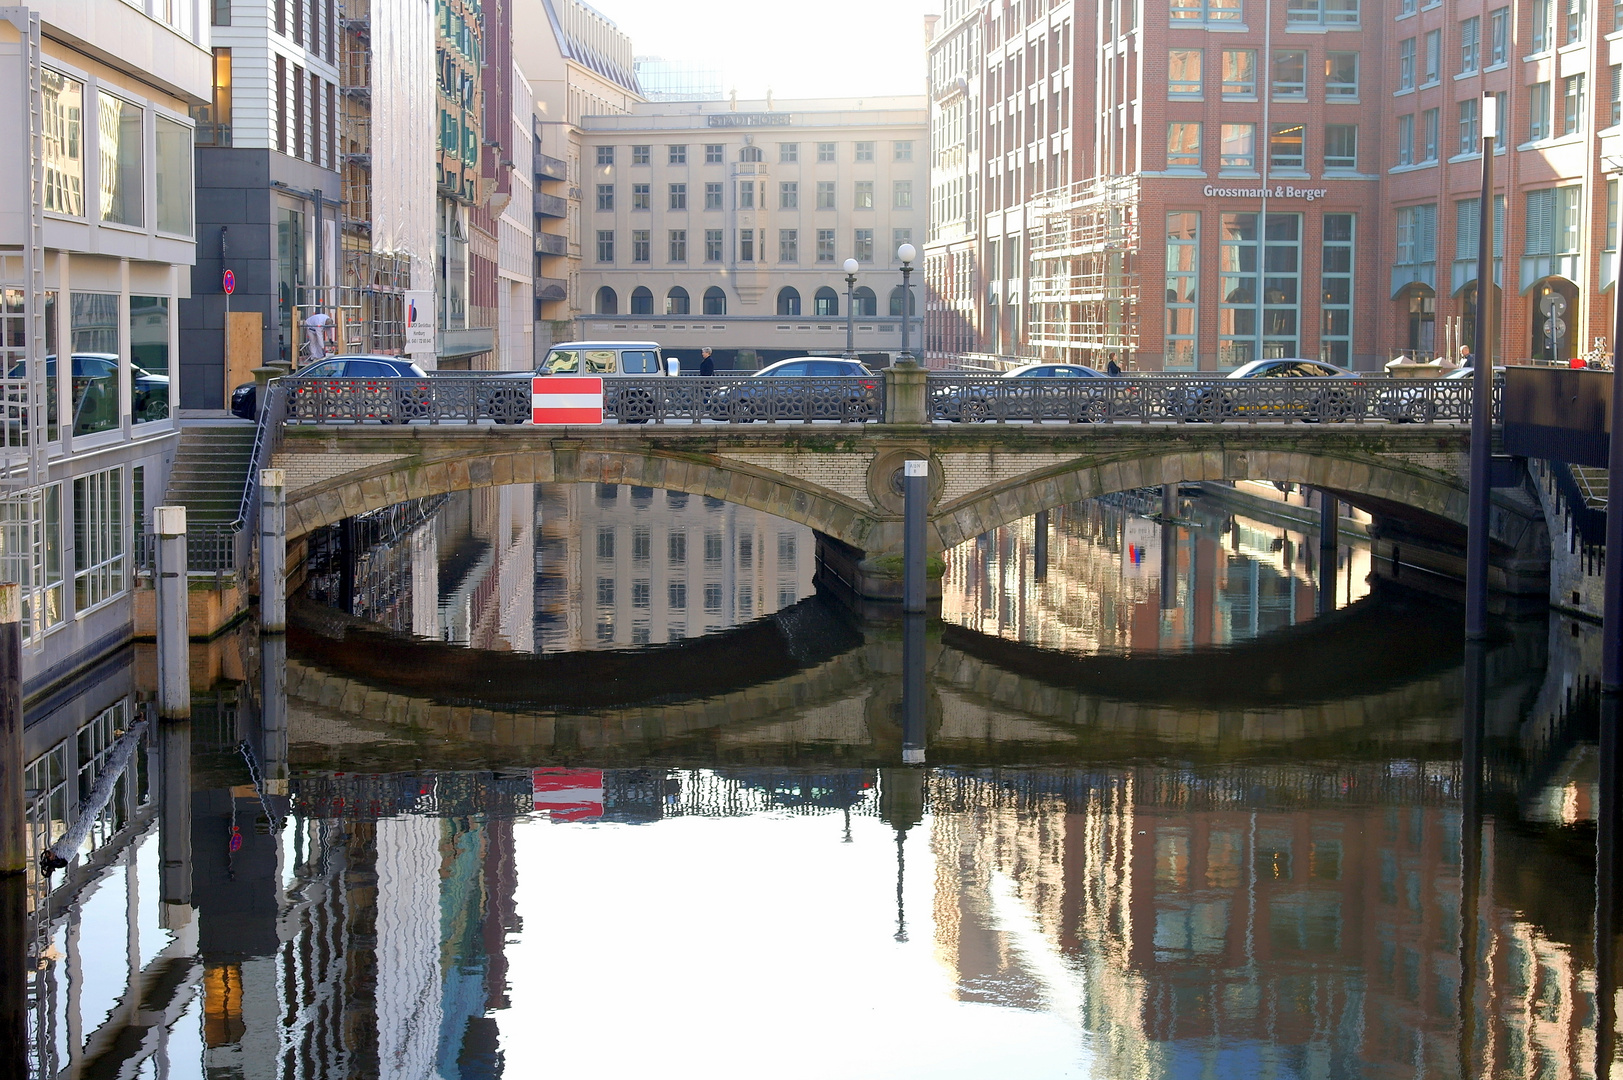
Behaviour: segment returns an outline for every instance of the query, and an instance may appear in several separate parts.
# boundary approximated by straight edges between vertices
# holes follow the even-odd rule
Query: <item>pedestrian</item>
[[[1474,357],[1471,352],[1469,346],[1465,344],[1460,344],[1458,351],[1458,358],[1457,362],[1459,366],[1468,368],[1474,366]]]
[[[308,342],[309,355],[307,362],[313,363],[327,356],[327,337],[333,324],[330,316],[319,310],[305,319],[305,326]]]
[[[701,353],[701,359],[699,369],[700,376],[708,378],[713,376],[715,372],[711,348],[707,346],[702,348]]]
[[[680,358],[674,354],[670,354],[665,358],[666,374],[671,377],[675,377],[679,375],[680,371]]]
[[[1106,367],[1106,373],[1111,376],[1120,376],[1122,373],[1122,369],[1118,362],[1114,353],[1109,355]]]

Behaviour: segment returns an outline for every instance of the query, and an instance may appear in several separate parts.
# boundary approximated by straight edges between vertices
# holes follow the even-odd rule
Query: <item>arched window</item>
[[[777,294],[777,314],[781,316],[799,316],[801,312],[801,298],[798,290],[792,287],[782,287]]]
[[[759,162],[763,160],[761,148],[751,145],[741,148],[739,160],[742,162]]]
[[[839,315],[839,305],[838,294],[831,288],[825,286],[818,289],[814,298],[814,305],[815,315],[819,317],[834,317]]]
[[[602,315],[613,315],[618,314],[618,298],[615,290],[607,286],[603,286],[598,291],[597,296],[596,313]]]
[[[630,315],[653,315],[653,295],[648,288],[639,286],[634,289],[631,295],[630,308]]]
[[[877,298],[872,289],[866,286],[860,286],[854,290],[852,304],[853,312],[856,317],[874,317],[877,313]]]
[[[716,286],[712,286],[706,289],[703,299],[703,314],[708,315],[726,315],[727,301],[724,290]]]
[[[904,302],[904,287],[897,285],[891,292],[889,302],[889,312],[891,316],[898,317],[902,315]],[[909,306],[909,315],[916,315],[916,298],[910,297],[911,302]]]
[[[667,295],[665,303],[665,315],[690,315],[690,298],[686,290],[680,286],[675,286],[670,289]]]

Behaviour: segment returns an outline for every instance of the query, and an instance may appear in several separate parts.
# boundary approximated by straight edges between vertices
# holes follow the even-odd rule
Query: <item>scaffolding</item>
[[[1114,353],[1125,366],[1138,349],[1139,288],[1136,268],[1139,240],[1139,184],[1134,176],[1094,178],[1048,193],[1028,206],[1028,226],[1033,274],[1029,292],[1031,311],[1028,341],[1046,354],[1074,360],[1102,358]]]

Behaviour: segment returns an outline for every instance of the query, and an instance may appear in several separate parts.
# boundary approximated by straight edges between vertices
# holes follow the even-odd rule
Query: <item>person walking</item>
[[[707,346],[702,348],[701,353],[701,359],[699,369],[700,376],[708,378],[713,376],[715,372],[711,348]]]
[[[1106,367],[1106,373],[1111,376],[1118,376],[1122,374],[1122,369],[1118,362],[1114,353],[1109,355]]]

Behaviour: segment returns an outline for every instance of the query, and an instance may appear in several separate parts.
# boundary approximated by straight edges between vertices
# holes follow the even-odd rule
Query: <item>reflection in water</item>
[[[1108,499],[1091,500],[1050,511],[1046,551],[1038,552],[1037,518],[1027,518],[950,549],[943,586],[943,619],[970,629],[1063,651],[1119,653],[1229,645],[1306,621],[1323,611],[1348,605],[1367,594],[1371,551],[1366,543],[1340,545],[1326,581],[1316,535],[1246,517],[1194,499],[1176,525],[1152,520],[1161,500],[1130,493]],[[1038,574],[1039,553],[1046,555],[1046,574]]]

